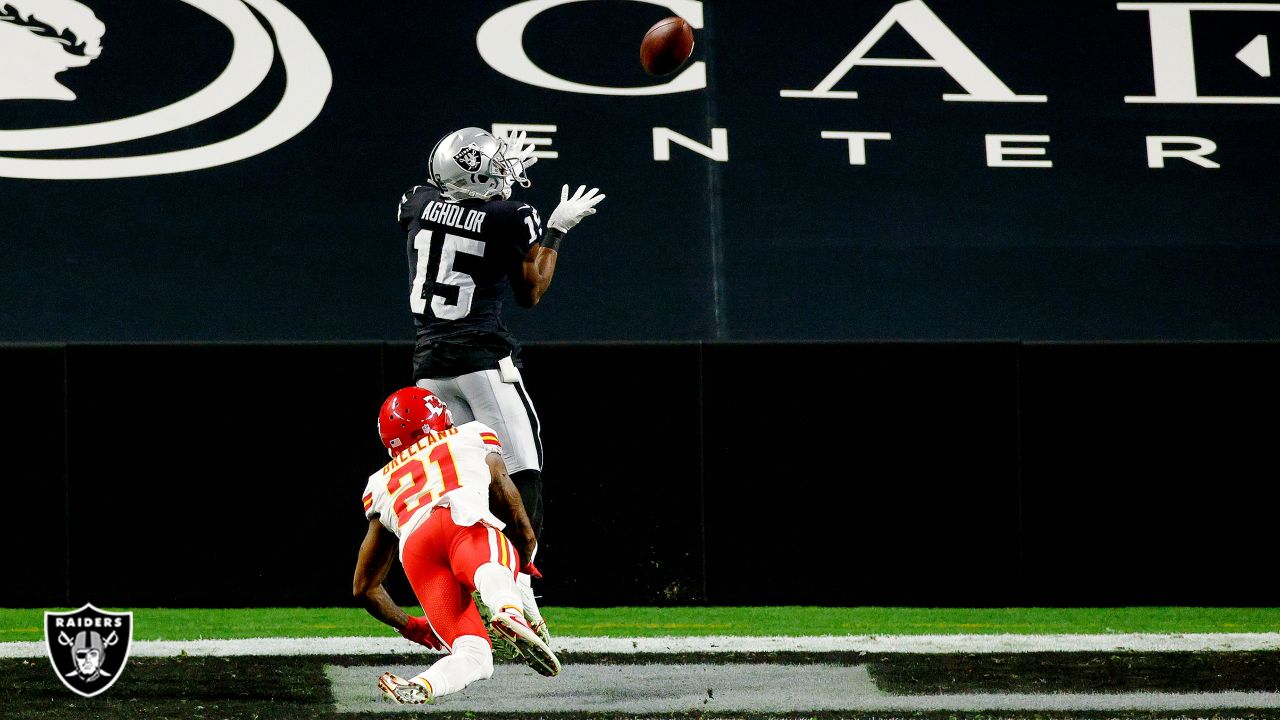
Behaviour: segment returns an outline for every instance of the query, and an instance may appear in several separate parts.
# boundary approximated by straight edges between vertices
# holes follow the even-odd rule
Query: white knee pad
[[[487,639],[465,634],[455,639],[452,648],[454,656],[465,660],[472,665],[472,671],[476,679],[487,679],[491,677],[494,671],[492,650]]]

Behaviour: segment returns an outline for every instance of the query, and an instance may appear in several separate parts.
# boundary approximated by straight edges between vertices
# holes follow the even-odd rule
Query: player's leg
[[[454,424],[459,425],[476,419],[466,396],[462,391],[457,382],[457,378],[424,378],[417,381],[416,386],[428,390],[437,396],[446,404]]]
[[[413,533],[405,544],[401,557],[406,574],[433,630],[450,654],[409,680],[392,677],[379,682],[385,691],[401,702],[414,702],[400,696],[414,697],[412,687],[400,687],[394,681],[426,688],[426,700],[459,691],[474,681],[490,678],[493,672],[492,651],[486,628],[470,596],[470,589],[459,582],[452,568],[449,553],[459,529],[453,524],[446,508],[434,510],[427,523]],[[394,687],[387,692],[387,683]]]
[[[541,470],[543,457],[538,416],[521,381],[508,382],[503,380],[499,370],[486,370],[460,376],[452,380],[460,394],[465,397],[473,417],[495,431],[503,445],[503,459],[509,473],[514,477],[516,473],[526,470]]]
[[[544,516],[541,470],[525,469],[509,474],[520,495],[536,537],[541,539]],[[545,643],[550,644],[551,640],[547,623],[540,610],[532,586],[532,578],[528,573],[518,572],[517,585],[521,599],[521,606],[528,621]],[[533,556],[529,558],[530,563],[536,560],[537,549],[535,545]]]
[[[521,379],[506,381],[499,370],[487,370],[458,377],[455,381],[462,393],[466,395],[476,419],[493,429],[503,444],[503,458],[512,479],[521,493],[524,506],[537,536],[541,538],[543,515],[541,468],[543,460],[539,418]],[[527,574],[521,573],[519,581],[522,603],[526,616],[546,642],[551,641],[545,621],[539,609]]]
[[[541,537],[544,513],[541,474],[539,470],[527,469],[513,473],[511,477],[521,495],[523,504],[529,517],[536,536]],[[550,643],[550,637],[546,622],[538,607],[531,583],[532,577],[526,573],[519,573],[517,580],[521,596],[523,609],[527,617],[544,642]],[[530,562],[536,560],[536,547],[534,557],[529,558]]]
[[[548,645],[541,639],[526,620],[515,578],[521,560],[518,551],[504,534],[491,527],[480,523],[461,530],[450,553],[453,571],[457,580],[478,593],[486,606],[492,610],[489,629],[516,648],[532,668],[544,675],[553,676],[560,671],[560,663]]]
[[[541,537],[544,514],[541,471],[534,469],[526,469],[509,473],[512,480],[521,496],[522,502],[534,531],[536,537]]]

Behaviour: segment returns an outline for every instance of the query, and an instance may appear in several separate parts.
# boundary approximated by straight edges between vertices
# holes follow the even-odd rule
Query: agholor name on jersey
[[[460,205],[434,200],[427,203],[420,217],[423,222],[450,226],[473,233],[481,233],[487,213],[476,209],[469,209]]]

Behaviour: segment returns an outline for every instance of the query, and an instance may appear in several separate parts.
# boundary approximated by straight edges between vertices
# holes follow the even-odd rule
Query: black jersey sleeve
[[[523,261],[532,247],[541,241],[544,231],[541,218],[538,212],[533,206],[526,203],[507,201],[502,203],[500,211],[495,219],[499,221],[495,228],[498,241],[496,256],[505,268],[513,269]]]
[[[401,197],[397,212],[398,221],[402,230],[407,231],[411,223],[417,218],[426,202],[432,197],[429,192],[432,188],[428,186],[415,186]]]

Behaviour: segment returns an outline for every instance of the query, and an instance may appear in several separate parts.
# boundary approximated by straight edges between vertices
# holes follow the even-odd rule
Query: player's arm
[[[537,544],[536,536],[526,512],[519,492],[507,472],[506,466],[499,454],[490,452],[486,459],[491,473],[490,492],[491,512],[508,526],[502,531],[514,543],[524,562],[529,563]]]
[[[562,188],[562,199],[548,221],[546,232],[540,243],[533,245],[525,256],[518,273],[513,274],[513,289],[517,303],[523,307],[535,307],[549,287],[554,276],[559,250],[566,234],[586,217],[595,213],[594,206],[607,197],[594,188],[587,193],[585,186],[580,186],[571,199],[568,194],[568,185]]]
[[[378,518],[369,521],[369,528],[360,548],[353,583],[353,595],[372,616],[399,631],[404,631],[411,619],[394,602],[384,588],[383,584],[395,557],[397,545],[396,537],[383,527]]]
[[[530,308],[536,306],[551,284],[555,271],[558,251],[547,245],[533,245],[521,265],[520,273],[514,276],[512,285],[516,301],[521,307]]]
[[[433,649],[440,649],[441,645],[426,619],[421,617],[411,617],[397,606],[386,591],[383,584],[396,554],[397,542],[395,535],[385,529],[376,517],[371,519],[368,531],[359,551],[353,584],[353,594],[373,617],[394,628],[405,638]]]

